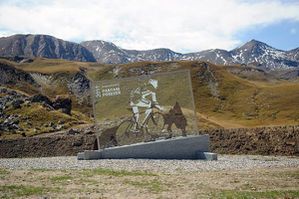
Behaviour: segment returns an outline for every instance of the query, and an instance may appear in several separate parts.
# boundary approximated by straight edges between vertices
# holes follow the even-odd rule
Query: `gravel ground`
[[[206,171],[237,170],[242,170],[262,168],[299,168],[299,157],[273,156],[264,156],[242,155],[218,155],[218,161],[188,160],[160,160],[138,159],[130,159],[122,160],[118,159],[114,160],[110,159],[94,160],[77,160],[76,156],[56,157],[28,158],[18,158],[0,159],[0,168],[17,169],[91,169],[99,167],[120,170],[143,170],[156,172],[173,173],[179,172]]]

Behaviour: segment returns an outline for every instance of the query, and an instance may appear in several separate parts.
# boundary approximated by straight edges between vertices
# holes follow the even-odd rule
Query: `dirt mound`
[[[77,155],[77,153],[86,150],[96,149],[97,145],[96,144],[96,139],[94,135],[79,135],[67,136],[63,136],[41,137],[37,137],[23,138],[15,140],[0,140],[0,157],[3,158],[29,157],[35,157],[56,156],[64,156]]]
[[[201,135],[206,133],[210,135],[211,149],[214,152],[226,154],[250,154],[273,155],[299,155],[299,126],[279,126],[275,127],[249,128],[227,129],[219,129],[203,131],[200,131]]]

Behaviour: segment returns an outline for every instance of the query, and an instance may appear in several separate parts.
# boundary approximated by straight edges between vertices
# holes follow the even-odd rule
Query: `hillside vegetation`
[[[120,69],[117,74],[112,72],[115,67],[105,68],[90,71],[89,76],[93,79],[107,79],[111,78],[132,76],[146,74],[150,74],[154,72],[163,72],[186,69],[190,69],[191,73],[194,98],[199,121],[199,128],[214,127],[223,127],[228,128],[280,125],[299,124],[299,100],[297,100],[299,96],[299,79],[290,81],[282,80],[276,78],[261,71],[257,75],[264,77],[256,79],[256,76],[242,74],[242,76],[235,75],[228,71],[233,67],[237,69],[243,66],[219,66],[203,62],[179,61],[181,62],[172,62],[156,63],[146,62],[122,65],[116,66]]]
[[[229,66],[214,65],[206,62],[192,61],[162,62],[145,62],[117,65],[106,65],[95,63],[38,58],[28,62],[20,63],[3,60],[0,61],[2,71],[0,83],[2,87],[12,89],[29,97],[33,95],[40,94],[44,95],[54,100],[57,95],[68,96],[72,101],[73,115],[69,116],[57,111],[46,111],[46,109],[38,104],[30,106],[21,106],[19,110],[9,109],[5,110],[6,114],[15,114],[24,115],[24,118],[29,118],[31,126],[22,126],[22,120],[20,123],[23,128],[27,129],[31,128],[29,135],[39,134],[48,132],[44,129],[39,131],[39,126],[46,121],[55,123],[62,120],[66,123],[65,128],[69,128],[75,125],[92,122],[92,108],[89,90],[89,80],[100,80],[136,76],[164,72],[189,69],[191,72],[192,83],[199,128],[221,128],[248,127],[299,124],[299,79],[285,80],[276,76],[254,68],[239,65]],[[7,66],[18,77],[14,77],[5,73]],[[0,93],[0,99],[6,95]],[[3,82],[4,77],[9,80]],[[27,77],[23,79],[19,77]]]

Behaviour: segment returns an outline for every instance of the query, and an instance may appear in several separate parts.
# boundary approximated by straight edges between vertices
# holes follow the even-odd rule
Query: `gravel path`
[[[156,172],[174,173],[184,171],[184,172],[201,171],[239,170],[262,168],[277,168],[281,167],[288,168],[288,167],[299,168],[299,157],[271,156],[234,155],[218,155],[218,161],[188,160],[157,160],[139,159],[113,160],[109,159],[95,160],[77,160],[76,156],[58,157],[26,158],[18,158],[0,159],[0,168],[17,169],[84,169],[101,167],[118,170],[144,170]]]

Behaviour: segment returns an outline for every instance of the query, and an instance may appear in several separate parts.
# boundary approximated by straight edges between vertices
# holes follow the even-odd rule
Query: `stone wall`
[[[224,129],[202,130],[198,134],[210,134],[210,151],[222,154],[250,154],[273,155],[299,155],[299,126],[280,126],[278,127],[248,128],[236,129]],[[15,140],[0,140],[0,158],[9,157],[31,157],[54,156],[76,155],[79,152],[87,150],[97,149],[96,139],[94,135],[65,135],[63,136],[41,137],[22,138]]]

